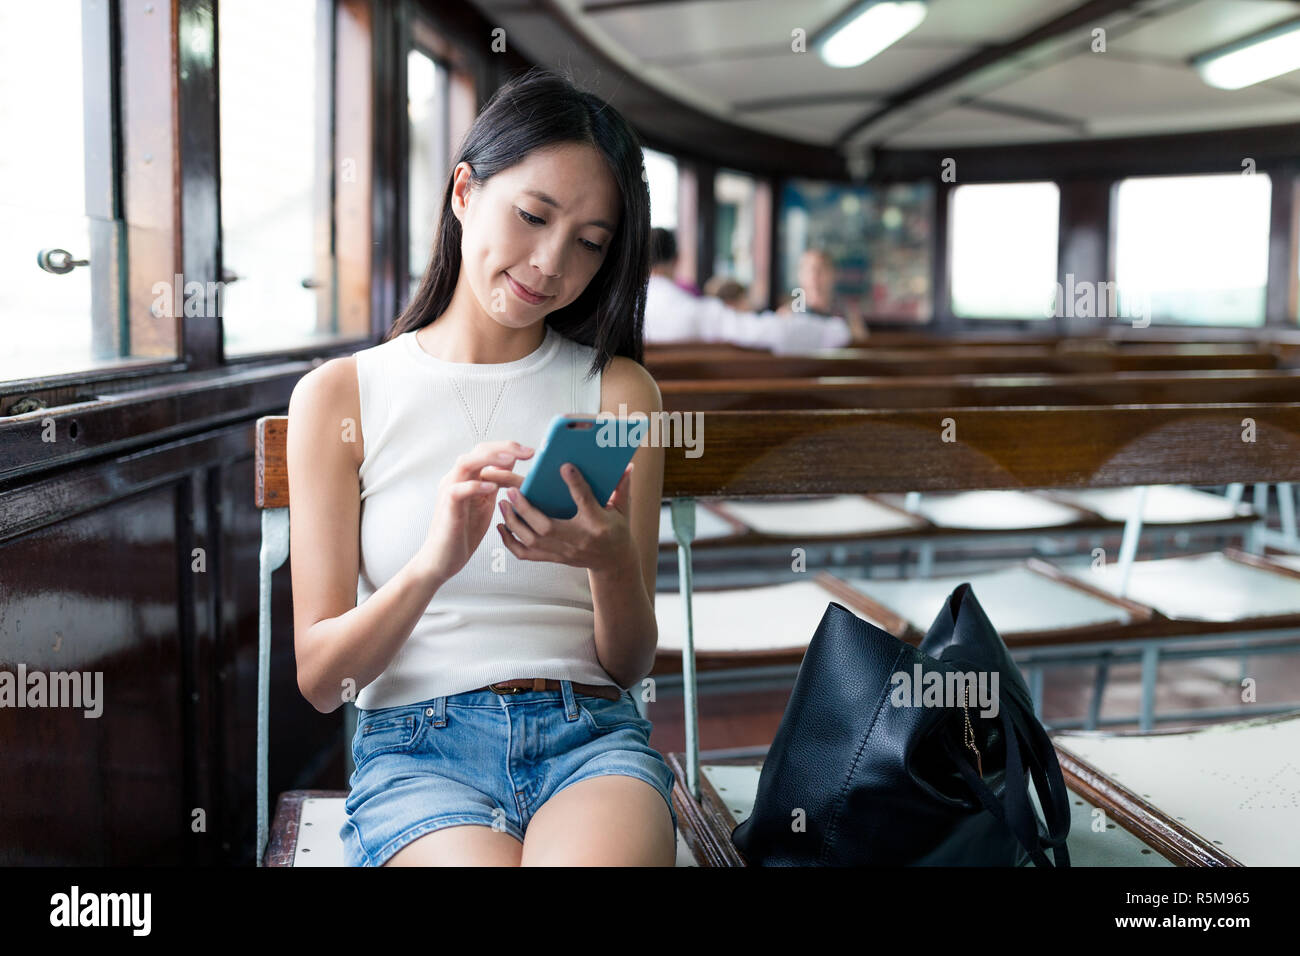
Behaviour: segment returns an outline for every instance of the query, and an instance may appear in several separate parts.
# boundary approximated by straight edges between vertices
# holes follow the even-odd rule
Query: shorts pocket
[[[359,717],[353,744],[354,763],[358,766],[371,757],[385,753],[398,753],[410,751],[415,747],[425,720],[423,706],[397,708],[387,708],[371,712]]]
[[[616,701],[598,697],[582,695],[575,698],[582,716],[595,731],[603,733],[625,726],[639,727],[648,735],[652,728],[652,723],[641,716],[630,696],[626,692]]]

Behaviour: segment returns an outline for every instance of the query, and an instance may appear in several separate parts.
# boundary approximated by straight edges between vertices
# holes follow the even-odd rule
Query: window
[[[953,315],[963,318],[1026,319],[1048,319],[1054,305],[1057,288],[1059,189],[1053,182],[1020,183],[963,185],[955,188],[951,194],[950,227],[951,298]]]
[[[845,315],[855,313],[871,318],[927,320],[930,312],[931,224],[933,217],[934,188],[928,184],[895,184],[873,187],[795,179],[785,181],[781,199],[782,247],[779,252],[784,298],[788,298],[798,283],[798,263],[805,250],[812,248],[827,250],[834,263],[833,309]]]
[[[447,69],[422,50],[414,49],[409,52],[407,62],[407,95],[410,130],[408,165],[409,186],[408,199],[410,295],[414,295],[428,263],[437,230],[442,198],[449,174],[449,89]]]
[[[435,21],[418,14],[409,20],[410,31],[406,41],[406,86],[408,131],[405,210],[407,287],[399,292],[398,312],[407,305],[417,290],[427,268],[443,211],[443,197],[463,141],[479,111],[474,77],[475,67],[461,46],[444,34]]]
[[[257,0],[222,0],[218,18],[222,267],[221,305],[226,354],[266,351],[311,343],[314,338],[333,336],[337,331],[331,246],[329,114],[329,84],[320,82],[330,63],[328,28],[318,27],[318,0],[280,0],[272,5]],[[356,189],[358,158],[340,155],[337,190]],[[267,89],[266,63],[276,65],[274,89]]]
[[[755,216],[757,185],[751,176],[721,169],[716,175],[714,187],[716,210],[715,250],[713,275],[732,278],[745,285],[751,285],[755,279],[755,263],[753,241],[755,234]]]
[[[650,198],[651,227],[676,230],[678,225],[677,205],[679,181],[677,163],[672,156],[644,147],[643,154]]]
[[[124,234],[113,154],[112,55],[107,1],[52,0],[43,3],[0,3],[0,264],[0,337],[0,380],[36,378],[118,363],[133,356],[130,332],[120,320],[125,313]],[[166,83],[165,65],[157,81]]]
[[[1114,278],[1123,315],[1146,315],[1153,322],[1250,326],[1264,322],[1270,219],[1270,178],[1265,174],[1231,174],[1133,178],[1120,181],[1115,194],[1115,231]]]

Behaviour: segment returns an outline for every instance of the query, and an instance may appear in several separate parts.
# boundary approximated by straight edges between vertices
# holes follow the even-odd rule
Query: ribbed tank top
[[[357,594],[358,606],[398,572],[422,546],[434,516],[438,483],[459,456],[483,441],[513,440],[538,450],[532,458],[515,463],[515,472],[525,476],[539,456],[550,420],[557,414],[600,412],[601,374],[587,377],[593,351],[548,327],[540,348],[520,360],[496,364],[453,363],[425,353],[412,330],[355,354],[360,396],[364,456],[360,468],[360,555]],[[360,691],[355,702],[362,710],[404,705],[471,690],[503,679],[539,677],[615,686],[597,659],[594,636],[594,609],[587,570],[557,563],[519,560],[505,548],[495,527],[501,520],[499,509],[469,563],[437,590],[404,645],[383,673]]]

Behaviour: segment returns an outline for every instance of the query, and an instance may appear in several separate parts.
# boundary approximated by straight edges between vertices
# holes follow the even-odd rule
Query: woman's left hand
[[[547,561],[600,571],[615,570],[627,565],[637,558],[628,518],[632,464],[626,468],[608,504],[602,507],[576,467],[566,462],[560,470],[577,508],[577,514],[571,519],[549,518],[533,506],[514,488],[508,489],[507,495],[514,507],[513,511],[504,501],[499,504],[506,523],[496,525],[507,549],[520,560]]]

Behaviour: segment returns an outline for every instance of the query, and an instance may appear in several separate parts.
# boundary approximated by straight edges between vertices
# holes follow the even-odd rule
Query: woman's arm
[[[360,543],[360,465],[365,455],[354,357],[333,359],[299,380],[290,399],[287,450],[291,506],[290,537],[298,682],[301,692],[320,712],[330,713],[384,672],[411,634],[438,589],[467,563],[491,524],[494,500],[501,487],[518,488],[523,477],[513,471],[515,461],[532,456],[533,450],[511,441],[482,442],[457,458],[452,468],[430,490],[435,512],[424,542],[404,566],[360,605],[356,604]]]
[[[330,713],[381,674],[398,652],[441,584],[424,553],[420,552],[360,606],[356,604],[359,558],[360,485],[358,473],[364,450],[355,359],[334,358],[299,380],[290,398],[287,450],[291,508],[290,555],[298,684],[305,698],[321,713]]]
[[[605,670],[622,687],[631,687],[652,671],[658,637],[654,606],[663,479],[664,453],[662,446],[651,447],[648,441],[633,455],[628,516],[633,545],[622,563],[588,570],[595,614],[595,639],[598,657]],[[641,412],[653,419],[662,411],[662,399],[656,383],[646,369],[626,357],[615,357],[602,375],[601,410],[616,415]]]

